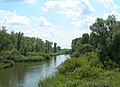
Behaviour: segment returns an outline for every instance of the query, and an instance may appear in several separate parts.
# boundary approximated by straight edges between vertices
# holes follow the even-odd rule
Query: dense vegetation
[[[56,45],[58,44],[56,43],[55,42],[53,47],[53,42],[49,41],[48,40],[44,41],[43,40],[39,38],[31,37],[24,36],[24,34],[20,32],[16,33],[12,31],[11,33],[8,33],[6,29],[7,28],[3,26],[1,30],[0,28],[0,68],[5,68],[9,66],[13,66],[15,62],[26,62],[35,61],[39,61],[47,59],[51,58],[49,57],[51,56],[59,54],[61,54],[60,49],[61,51],[61,47]]]
[[[39,85],[42,85],[42,87],[120,87],[120,69],[119,71],[120,61],[120,21],[117,21],[114,15],[111,15],[105,20],[101,18],[97,18],[95,22],[90,27],[91,32],[90,35],[86,33],[83,34],[82,37],[74,39],[72,42],[72,53],[71,57],[73,58],[67,60],[62,66],[58,67],[58,72],[60,73],[51,78],[48,78],[42,81],[41,80]]]

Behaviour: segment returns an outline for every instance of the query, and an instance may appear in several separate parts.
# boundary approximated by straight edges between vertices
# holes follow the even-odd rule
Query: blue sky
[[[2,26],[6,26],[8,31],[8,32],[13,31],[17,32],[19,31],[24,32],[24,35],[27,36],[34,37],[38,37],[44,40],[49,40],[55,42],[56,42],[63,48],[70,48],[72,39],[79,37],[84,33],[90,33],[89,26],[93,23],[94,23],[97,17],[100,17],[106,19],[108,15],[114,14],[116,16],[117,20],[120,20],[120,1],[118,0],[0,0],[0,27]]]

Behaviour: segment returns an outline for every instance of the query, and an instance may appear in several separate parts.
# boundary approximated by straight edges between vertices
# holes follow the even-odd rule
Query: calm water
[[[66,60],[69,56],[67,55],[68,56],[62,55],[52,58],[50,59],[52,60],[42,62],[40,63],[29,63],[15,64],[17,65],[11,68],[0,70],[0,87],[38,87],[38,83],[40,79],[41,80],[49,76],[54,75],[57,70],[56,69],[57,65],[58,66]]]

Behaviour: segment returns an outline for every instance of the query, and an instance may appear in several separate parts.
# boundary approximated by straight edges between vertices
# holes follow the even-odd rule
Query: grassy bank
[[[26,62],[38,62],[50,59],[51,58],[54,56],[60,55],[64,53],[63,51],[60,51],[56,53],[47,53],[33,52],[29,52],[25,55],[27,56],[20,55],[18,51],[1,51],[0,54],[0,69],[7,68],[15,65],[15,63]]]
[[[14,61],[10,60],[0,60],[0,69],[7,68],[15,65]]]
[[[19,57],[16,61],[15,59],[15,62],[32,62],[45,60],[46,59],[42,56],[23,56]]]
[[[58,67],[59,74],[54,77],[51,77],[44,80],[40,81],[39,85],[41,84],[42,87],[120,87],[120,75],[119,68],[117,68],[117,65],[111,62],[112,61],[107,62],[107,67],[104,67],[102,63],[100,61],[96,53],[85,53],[87,54],[80,55],[80,57],[79,58],[75,58],[69,59],[65,62],[63,66]]]

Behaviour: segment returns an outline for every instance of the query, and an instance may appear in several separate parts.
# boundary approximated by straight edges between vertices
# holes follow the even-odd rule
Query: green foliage
[[[23,42],[23,33],[19,32],[17,35],[17,50],[20,50]]]
[[[14,61],[10,60],[0,59],[0,69],[2,69],[10,67],[15,65]]]
[[[100,60],[104,65],[105,66],[107,65],[106,61],[109,62],[109,60],[113,61],[119,64],[120,64],[120,56],[119,58],[120,54],[120,39],[119,41],[120,35],[120,29],[119,31],[120,26],[120,22],[118,21],[116,21],[116,19],[114,15],[111,15],[105,20],[101,18],[97,18],[95,22],[96,23],[93,23],[90,27],[91,32],[90,35],[86,33],[83,34],[81,38],[77,38],[72,41],[72,50],[73,56],[78,57],[79,57],[80,54],[83,54],[87,52],[93,52],[91,51],[97,52]]]
[[[89,34],[88,33],[84,33],[82,36],[82,40],[81,43],[84,44],[88,44],[89,40]]]
[[[12,43],[10,39],[10,35],[6,33],[8,32],[5,31],[8,31],[4,28],[6,27],[2,27],[2,30],[0,30],[0,51],[5,50],[10,50],[11,46],[11,42]]]
[[[72,57],[77,57],[75,58],[79,57],[80,54],[83,54],[87,52],[92,52],[93,50],[93,48],[91,44],[89,44],[89,34],[85,33],[82,35],[82,38],[77,38],[73,40],[72,41]]]
[[[103,69],[103,66],[100,60],[99,59],[98,54],[97,54],[93,52],[91,53],[82,54],[80,58],[72,58],[67,60],[64,64],[64,65],[58,67],[59,74],[55,76],[47,78],[44,80],[40,81],[39,85],[43,87],[119,87],[120,83],[120,75],[119,70],[111,70],[111,71]]]
[[[112,33],[112,38],[110,46],[110,48],[113,58],[114,56],[113,60],[118,63],[120,64],[120,32],[119,28],[117,29],[116,27],[116,31],[114,31],[113,35]],[[119,25],[120,27],[120,22]]]
[[[47,59],[50,59],[51,57],[51,56],[60,54],[62,54],[57,51],[61,51],[61,47],[56,45],[58,44],[56,43],[54,44],[54,48],[53,46],[53,42],[49,41],[48,40],[44,41],[43,40],[39,38],[29,37],[24,36],[24,33],[20,32],[16,33],[13,31],[9,34],[10,33],[7,33],[6,27],[3,26],[1,30],[0,28],[0,55],[1,65],[0,63],[1,67],[4,67],[9,66],[13,63],[4,63],[4,61],[14,61],[15,63],[18,62],[40,61]]]
[[[34,62],[32,61],[36,62],[34,61],[38,62],[36,61],[42,61],[46,59],[42,56],[26,56],[28,57],[24,56],[19,56],[17,62]]]
[[[67,60],[64,64],[65,65],[61,66],[58,67],[59,75],[56,76],[51,78],[47,78],[46,80],[41,81],[41,85],[44,87],[86,87],[119,87],[120,85],[120,69],[119,71],[120,61],[120,21],[116,21],[116,19],[114,15],[111,15],[105,20],[101,18],[97,18],[95,22],[90,27],[91,33],[89,37],[89,34],[85,33],[80,38],[76,38],[73,40],[72,41],[72,46],[71,44],[72,50],[72,57],[76,57],[77,58],[72,58]]]
[[[58,68],[59,72],[63,74],[67,74],[66,75],[74,71],[76,67],[77,69],[79,67],[83,64],[81,63],[85,63],[83,62],[82,61],[75,58],[74,59],[73,58],[71,62],[71,59],[68,59],[65,63],[65,65]]]
[[[21,55],[25,55],[26,56],[28,52],[36,52],[47,53],[51,53],[56,52],[61,50],[61,47],[56,45],[58,44],[56,43],[54,43],[54,47],[52,46],[53,44],[53,42],[49,41],[48,40],[44,41],[43,40],[39,38],[29,37],[24,36],[24,33],[21,32],[15,33],[12,31],[11,34],[8,34],[6,29],[7,28],[3,27],[2,28],[0,31],[0,51],[11,51],[13,49],[17,49],[19,51]]]
[[[28,51],[27,56],[42,56],[47,59],[50,59],[52,57],[50,56],[51,54],[44,53],[36,52],[29,52]]]
[[[54,53],[58,52],[57,51],[57,43],[54,43]]]
[[[93,71],[94,69],[94,67],[98,67],[99,68],[103,67],[103,66],[98,57],[97,54],[93,53],[85,53],[87,54],[83,54],[82,53],[81,58],[76,58],[68,59],[65,63],[65,65],[58,68],[58,70],[61,72],[59,73],[68,74],[68,73],[71,74],[71,72],[76,72],[76,71],[80,72],[80,74],[84,74],[87,73],[86,76],[88,73],[87,72],[91,71],[89,70]],[[81,69],[81,72],[80,71]]]
[[[75,38],[77,39],[73,39],[72,42],[72,47],[71,45],[72,49],[72,52],[75,52],[79,45],[80,46],[81,46],[81,42],[82,38]]]
[[[117,22],[114,16],[115,15],[110,15],[112,16],[107,16],[109,17],[105,20],[104,20],[101,18],[97,18],[96,22],[91,25],[90,28],[92,32],[92,34],[91,34],[92,36],[90,36],[92,41],[95,40],[97,40],[92,43],[94,46],[94,48],[97,48],[97,53],[98,51],[100,59],[104,64],[104,61],[106,61],[110,59],[114,61],[114,58],[116,61],[115,55],[112,54],[115,52],[115,49],[110,49],[112,48],[111,45],[114,46],[116,46],[117,49],[119,46],[118,44],[117,46],[115,45],[119,43],[118,42],[114,43],[113,38],[114,38],[113,36],[113,32],[119,29],[115,28],[114,27],[114,26],[118,26]],[[116,55],[118,55],[117,53]],[[96,42],[97,41],[99,42]]]
[[[89,44],[79,44],[81,45],[77,46],[76,51],[73,52],[72,57],[74,57],[78,58],[80,55],[81,54],[87,53],[88,52],[92,52],[93,50],[92,46]]]
[[[78,50],[79,52],[84,54],[84,53],[88,52],[92,52],[92,46],[89,44],[82,44],[84,45],[80,45],[82,46],[78,48]]]
[[[80,52],[76,51],[72,53],[71,57],[79,58],[78,57],[80,56]]]

